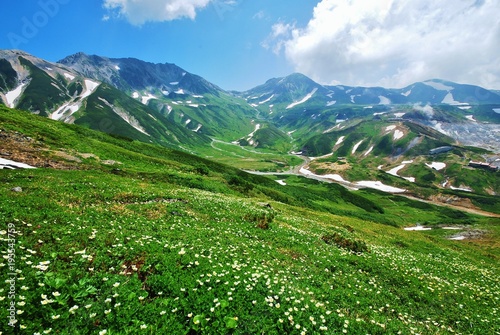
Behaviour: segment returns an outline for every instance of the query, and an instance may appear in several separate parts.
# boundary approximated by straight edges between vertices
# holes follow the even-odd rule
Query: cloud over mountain
[[[181,18],[187,18],[194,19],[196,16],[196,11],[204,8],[209,4],[211,0],[127,0],[104,0],[103,6],[110,11],[126,18],[132,25],[140,25],[149,21],[169,21]]]
[[[438,2],[431,0],[381,0],[368,2],[363,0],[321,0],[315,8],[313,16],[304,28],[279,22],[280,27],[290,29],[289,33],[276,34],[275,27],[265,43],[275,45],[274,50],[282,50],[295,69],[322,83],[342,83],[352,85],[376,85],[401,87],[412,82],[433,78],[447,78],[455,81],[472,83],[488,87],[500,87],[500,20],[498,16],[500,9],[500,2],[493,0],[462,0],[450,2]]]

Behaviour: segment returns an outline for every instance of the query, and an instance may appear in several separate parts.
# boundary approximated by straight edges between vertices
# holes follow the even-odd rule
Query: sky
[[[19,49],[49,61],[57,61],[76,52],[81,52],[114,58],[131,57],[155,63],[174,63],[187,71],[201,76],[224,89],[243,91],[264,83],[271,78],[282,77],[295,72],[303,73],[321,84],[402,88],[415,82],[437,78],[500,90],[500,0],[370,0],[95,0],[3,0],[0,30],[0,49]]]

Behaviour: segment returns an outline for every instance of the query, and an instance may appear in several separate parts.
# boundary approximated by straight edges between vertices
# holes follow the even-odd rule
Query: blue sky
[[[272,77],[284,76],[293,72],[293,67],[284,58],[261,45],[271,31],[274,24],[281,21],[290,21],[306,24],[316,3],[310,0],[300,1],[300,5],[292,5],[287,1],[252,0],[228,1],[214,1],[201,8],[197,9],[195,18],[183,17],[168,21],[131,24],[124,15],[104,8],[102,0],[70,0],[10,1],[2,5],[3,11],[9,16],[3,18],[0,37],[0,48],[6,49],[17,48],[50,61],[57,61],[68,55],[81,51],[86,53],[110,57],[132,57],[156,63],[174,63],[188,71],[200,75],[225,89],[244,90],[263,83]],[[37,31],[34,35],[24,27],[28,25],[24,17],[35,26]],[[41,3],[50,4],[54,11],[47,10]],[[45,25],[43,17],[49,17]]]
[[[2,23],[0,27],[0,49],[17,48],[50,61],[56,61],[66,56],[80,51],[110,57],[133,57],[156,63],[174,63],[228,90],[245,90],[263,83],[268,79],[287,75],[293,72],[302,72],[320,83],[371,86],[402,87],[417,81],[436,78],[479,85],[500,90],[500,0],[460,0],[452,1],[416,0],[142,0],[48,0],[19,1],[7,0],[2,5]]]

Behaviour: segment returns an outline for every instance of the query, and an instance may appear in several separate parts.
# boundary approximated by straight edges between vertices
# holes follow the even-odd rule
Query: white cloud
[[[341,83],[349,85],[378,85],[393,87],[401,87],[416,81],[439,78],[480,85],[491,88],[500,88],[500,2],[496,0],[466,0],[446,1],[424,0],[323,0],[317,4],[308,25],[302,28],[283,23],[273,26],[273,30],[263,45],[274,45],[274,50],[282,50],[295,69],[322,83]]]
[[[196,10],[205,8],[212,0],[104,0],[103,6],[110,11],[126,18],[132,25],[140,25],[149,21],[169,21],[181,18],[187,18],[194,19],[196,16]]]
[[[269,18],[268,17],[268,16],[264,10],[260,10],[259,12],[255,13],[253,17],[251,18],[261,20]]]
[[[279,54],[287,42],[287,40],[292,37],[292,33],[295,29],[295,24],[284,23],[282,22],[278,22],[272,26],[272,31],[268,38],[261,43],[262,46],[267,49],[272,49],[274,53]]]

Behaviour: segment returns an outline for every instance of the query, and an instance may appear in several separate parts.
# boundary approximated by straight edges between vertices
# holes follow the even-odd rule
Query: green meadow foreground
[[[0,107],[0,151],[40,168],[19,170],[0,170],[0,231],[2,258],[0,262],[0,333],[8,334],[499,334],[500,330],[500,221],[498,217],[483,217],[375,191],[348,191],[337,184],[325,184],[290,175],[286,187],[266,177],[250,175],[236,169],[173,150],[116,137]],[[499,198],[483,197],[491,213],[500,213]],[[422,223],[434,229],[426,231],[407,231],[402,228]],[[463,240],[450,240],[455,236],[475,237]]]

